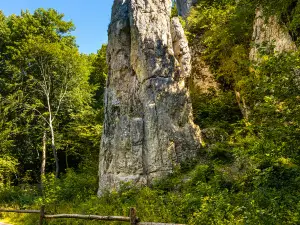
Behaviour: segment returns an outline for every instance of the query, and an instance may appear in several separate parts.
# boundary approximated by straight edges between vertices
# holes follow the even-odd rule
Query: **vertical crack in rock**
[[[105,114],[104,129],[101,142],[99,172],[99,196],[106,190],[117,189],[121,182],[131,181],[140,184],[147,184],[155,178],[164,176],[171,172],[176,164],[196,156],[201,146],[201,133],[199,127],[193,123],[192,107],[188,90],[185,83],[190,74],[191,67],[190,63],[191,59],[186,38],[178,19],[170,20],[171,6],[171,0],[115,0],[112,11],[112,17],[109,29],[109,40],[107,50],[107,60],[109,67],[109,71],[105,97]]]
[[[265,47],[268,51],[272,50],[276,53],[280,53],[285,52],[294,51],[297,49],[295,44],[292,39],[292,38],[288,32],[287,28],[282,24],[280,24],[279,19],[275,16],[270,16],[267,20],[264,15],[262,7],[258,7],[256,11],[256,15],[253,27],[253,32],[252,41],[254,42],[254,46],[250,52],[250,60],[255,61],[259,61],[259,47]]]

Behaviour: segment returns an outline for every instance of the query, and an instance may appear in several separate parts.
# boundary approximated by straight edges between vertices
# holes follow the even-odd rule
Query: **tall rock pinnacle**
[[[109,71],[105,96],[105,114],[104,129],[101,142],[99,172],[99,196],[106,189],[110,190],[118,187],[121,182],[131,181],[135,183],[147,184],[157,177],[161,177],[171,172],[176,164],[196,156],[201,146],[201,133],[199,128],[193,123],[192,108],[186,80],[190,75],[190,55],[187,41],[182,28],[177,18],[170,20],[171,0],[115,0],[113,5],[111,22],[108,33],[109,39],[107,50],[107,60],[109,67]]]

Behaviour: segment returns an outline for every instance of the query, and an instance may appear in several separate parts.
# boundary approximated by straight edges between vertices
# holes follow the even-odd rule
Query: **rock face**
[[[211,70],[208,64],[204,61],[202,56],[204,49],[199,39],[196,39],[191,45],[192,66],[191,75],[191,84],[193,89],[199,93],[208,93],[213,92],[217,93],[219,90],[218,84],[216,80],[215,79],[214,75],[211,71]]]
[[[176,3],[177,3],[178,15],[184,17],[186,17],[189,13],[192,6],[197,3],[198,0],[177,0]]]
[[[196,156],[201,146],[201,131],[193,122],[191,101],[185,80],[190,76],[190,55],[188,45],[182,28],[177,18],[170,20],[171,6],[171,0],[114,0],[111,23],[109,29],[109,41],[107,49],[107,59],[109,67],[109,71],[105,96],[105,114],[104,129],[101,142],[99,172],[99,196],[106,190],[117,188],[122,181],[131,181],[141,184],[147,184],[157,177],[161,177],[171,172],[175,164]]]
[[[263,10],[260,6],[256,11],[256,15],[253,28],[253,34],[252,41],[254,42],[254,46],[250,52],[250,60],[259,61],[259,50],[258,52],[259,47],[265,47],[267,51],[271,49],[276,53],[280,53],[285,52],[292,51],[296,50],[296,46],[288,32],[287,28],[282,24],[281,24],[276,16],[271,16],[266,20],[263,14]],[[273,48],[270,46],[273,45]]]

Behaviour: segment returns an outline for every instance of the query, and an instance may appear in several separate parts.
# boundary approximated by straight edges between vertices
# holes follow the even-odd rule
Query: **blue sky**
[[[76,27],[76,30],[72,33],[76,37],[79,48],[82,53],[96,53],[103,43],[107,43],[107,30],[110,19],[111,9],[114,0],[0,0],[1,2],[0,10],[2,10],[5,15],[16,14],[20,14],[21,10],[29,9],[32,13],[36,8],[54,8],[59,12],[65,14],[65,20],[72,20]]]

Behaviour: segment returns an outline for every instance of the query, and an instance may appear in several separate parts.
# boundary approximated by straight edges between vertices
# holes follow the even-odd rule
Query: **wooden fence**
[[[40,210],[18,210],[4,209],[0,209],[0,212],[11,213],[21,213],[36,214],[40,214],[40,216],[39,225],[43,225],[44,220],[47,219],[63,219],[61,218],[68,219],[72,218],[75,219],[93,220],[106,221],[116,221],[127,222],[131,224],[132,225],[186,225],[184,224],[178,224],[164,223],[144,222],[140,222],[139,218],[137,217],[137,213],[135,208],[130,208],[129,217],[119,216],[106,216],[92,215],[70,214],[57,214],[53,215],[47,214],[45,210],[45,206],[42,206]]]

